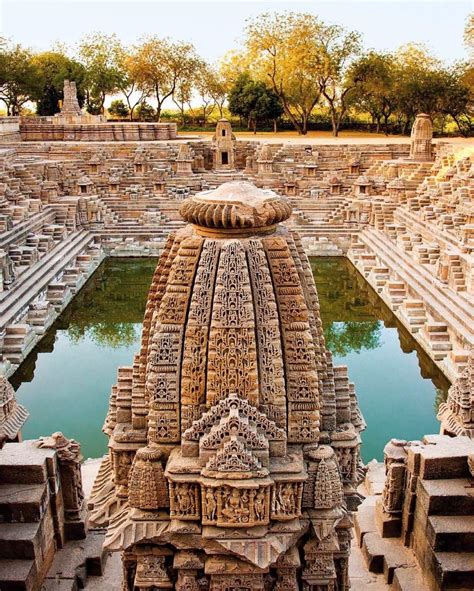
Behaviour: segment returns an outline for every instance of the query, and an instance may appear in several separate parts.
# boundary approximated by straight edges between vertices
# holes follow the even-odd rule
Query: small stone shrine
[[[453,436],[458,435],[467,436],[474,440],[474,351],[471,350],[467,366],[453,385],[449,389],[447,401],[440,404],[437,418],[441,421],[441,433]]]
[[[233,170],[235,167],[235,136],[232,132],[232,128],[230,122],[226,119],[222,118],[217,123],[215,132],[212,138],[213,162],[215,170]]]
[[[61,109],[61,115],[81,115],[82,113],[78,100],[77,95],[77,90],[75,81],[64,80],[63,95],[63,99]]]
[[[131,368],[119,368],[117,385],[113,387],[104,430],[110,436],[109,455],[102,463],[90,501],[91,526],[108,525],[105,549],[123,552],[124,590],[160,589],[229,591],[266,589],[320,591],[349,590],[348,567],[353,513],[360,499],[355,489],[362,475],[359,453],[360,432],[365,426],[345,367],[334,367],[323,337],[317,293],[310,266],[298,235],[281,223],[291,216],[290,201],[269,190],[261,190],[246,182],[234,182],[192,196],[182,203],[180,213],[189,225],[170,235],[152,281],[144,319],[141,348]]]
[[[411,131],[410,146],[410,159],[417,161],[429,161],[433,160],[432,144],[433,132],[433,128],[431,119],[429,115],[425,113],[419,113],[416,118]]]

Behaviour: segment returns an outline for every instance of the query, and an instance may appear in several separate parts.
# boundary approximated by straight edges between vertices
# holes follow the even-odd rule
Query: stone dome
[[[185,200],[180,208],[180,213],[185,220],[198,226],[209,228],[235,229],[250,228],[268,228],[289,218],[293,209],[288,200],[272,191],[260,189],[248,182],[242,181],[237,181],[224,184],[215,189],[201,192]]]

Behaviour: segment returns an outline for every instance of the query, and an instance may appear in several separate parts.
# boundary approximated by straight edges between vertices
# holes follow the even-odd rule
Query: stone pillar
[[[58,459],[61,484],[61,491],[64,507],[64,530],[66,539],[82,539],[86,537],[84,494],[82,486],[81,463],[83,458],[80,449],[80,444],[73,439],[67,439],[61,432],[57,432],[48,437],[41,437],[36,445],[40,448],[47,448],[56,450]]]

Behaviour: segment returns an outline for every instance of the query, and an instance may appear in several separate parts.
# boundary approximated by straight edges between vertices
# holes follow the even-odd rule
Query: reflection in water
[[[17,390],[17,398],[29,409],[30,417],[23,430],[24,438],[33,438],[59,430],[81,442],[83,455],[87,457],[96,457],[106,452],[106,439],[101,430],[106,413],[111,386],[116,380],[117,366],[131,365],[134,353],[138,350],[144,311],[148,290],[157,259],[107,259],[100,267],[11,379],[12,383]]]
[[[148,289],[156,263],[155,259],[107,259],[11,379],[17,391],[18,400],[28,408],[30,416],[23,431],[25,438],[37,437],[60,430],[80,441],[85,457],[96,457],[106,452],[106,439],[100,430],[106,414],[111,385],[116,382],[117,366],[131,365],[134,353],[138,350],[141,328]],[[346,259],[312,259],[320,299],[322,320],[329,349],[333,352],[335,364],[348,364],[350,379],[355,382],[359,399],[368,427],[363,436],[363,456],[366,461],[374,457],[381,459],[384,444],[392,437],[414,439],[430,432],[438,432],[439,426],[435,418],[437,405],[445,398],[449,383],[424,353],[416,348],[416,344],[407,331],[399,327],[393,315]]]
[[[391,438],[416,439],[426,434],[439,432],[439,424],[436,418],[437,407],[446,397],[450,383],[411,336],[348,260],[341,258],[314,258],[311,262],[320,300],[321,316],[328,348],[332,351],[335,365],[348,365],[349,377],[355,384],[360,405],[368,426],[363,435],[362,456],[367,461],[375,457],[381,461],[384,444]]]

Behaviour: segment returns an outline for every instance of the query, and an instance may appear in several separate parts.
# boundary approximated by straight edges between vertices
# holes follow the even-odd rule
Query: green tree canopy
[[[4,40],[0,48],[0,100],[4,102],[7,110],[7,114],[12,116],[19,115],[23,105],[34,98],[40,92],[41,84],[41,74],[34,62],[32,52],[18,44],[14,45],[9,45]]]
[[[64,80],[71,80],[76,82],[79,104],[83,104],[85,96],[83,85],[85,74],[84,66],[75,60],[69,57],[59,50],[43,52],[36,54],[32,57],[32,61],[38,73],[39,77],[37,88],[37,94],[33,97],[37,104],[37,115],[53,115],[60,111],[59,101],[63,99],[63,92]]]
[[[283,109],[277,95],[262,82],[253,80],[248,72],[244,72],[238,77],[230,91],[228,97],[228,105],[231,113],[240,117],[247,119],[248,123],[252,125],[255,133],[258,121],[270,120],[274,121],[283,114]]]
[[[100,33],[94,33],[83,38],[80,42],[78,52],[79,58],[85,69],[84,88],[85,86],[87,110],[91,113],[95,114],[104,112],[104,104],[107,95],[113,94],[119,90],[122,73],[118,68],[116,58],[117,54],[120,50],[120,43],[115,34],[107,35]]]
[[[116,118],[123,119],[127,118],[129,115],[129,109],[122,99],[117,99],[112,101],[108,109],[109,114]]]

